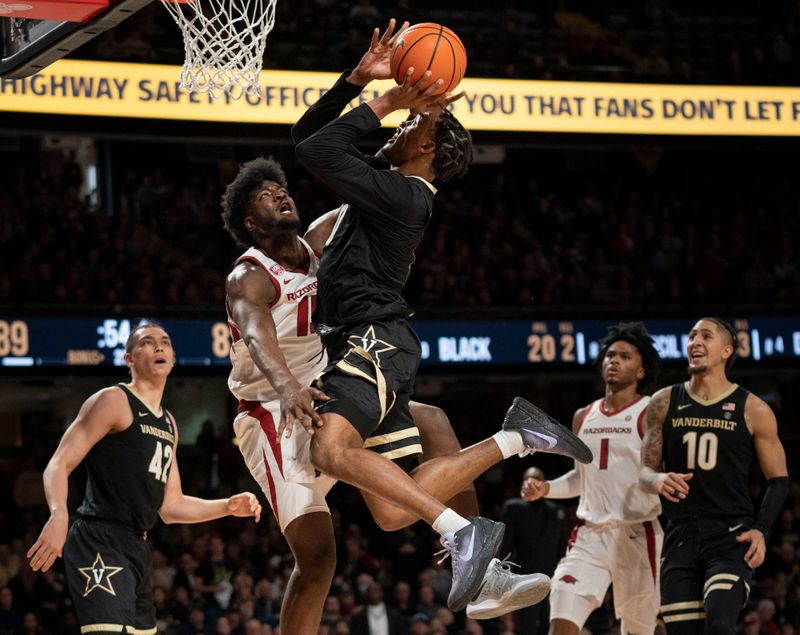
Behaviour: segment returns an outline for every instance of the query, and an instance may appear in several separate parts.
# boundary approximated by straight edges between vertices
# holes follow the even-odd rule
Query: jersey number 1
[[[171,444],[163,444],[158,440],[154,454],[149,465],[148,471],[154,474],[156,479],[166,483],[169,469],[173,456],[173,449]]]

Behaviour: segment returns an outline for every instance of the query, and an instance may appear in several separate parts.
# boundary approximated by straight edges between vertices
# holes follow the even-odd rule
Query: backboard
[[[114,2],[85,22],[81,22],[2,16],[6,12],[23,10],[31,6],[23,0],[7,4],[0,1],[0,77],[16,79],[32,75],[86,43],[101,33],[115,26],[132,14],[149,4],[153,0],[121,0]]]

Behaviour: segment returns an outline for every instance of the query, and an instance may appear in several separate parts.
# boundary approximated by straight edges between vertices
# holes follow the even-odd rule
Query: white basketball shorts
[[[280,418],[280,402],[276,400],[268,402],[240,401],[238,415],[233,424],[238,445],[250,472],[261,488],[270,504],[282,532],[295,518],[313,512],[330,512],[325,497],[336,481],[330,477],[318,473],[312,465],[310,457],[310,436],[300,424],[295,424],[291,437],[277,440],[277,431]]]
[[[616,616],[622,620],[623,633],[653,633],[660,605],[659,564],[664,532],[657,520],[614,526],[584,524],[575,529],[566,555],[559,563],[554,574],[550,600],[550,619],[560,618],[575,623],[581,628],[591,612],[601,605],[609,585],[613,583],[613,595]]]

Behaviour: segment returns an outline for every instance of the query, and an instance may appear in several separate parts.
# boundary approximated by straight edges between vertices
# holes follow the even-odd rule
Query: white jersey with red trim
[[[319,265],[319,258],[305,241],[299,239],[308,254],[308,266],[303,270],[287,271],[258,247],[251,247],[235,261],[234,266],[244,261],[251,262],[263,268],[269,277],[275,289],[275,298],[270,307],[282,353],[291,372],[301,385],[309,385],[321,372],[327,364],[327,359],[320,339],[314,331],[312,315],[316,305],[318,284],[316,276]],[[241,400],[265,402],[278,399],[277,393],[264,375],[255,365],[228,308],[228,321],[233,342],[230,353],[232,368],[228,381],[229,388],[235,397]]]
[[[590,464],[576,464],[581,483],[581,490],[577,517],[594,524],[617,523],[633,523],[656,519],[661,509],[658,496],[646,493],[639,488],[640,454],[644,429],[644,417],[650,398],[643,396],[619,411],[605,412],[602,398],[590,404],[579,427],[579,437],[592,450],[594,458]]]

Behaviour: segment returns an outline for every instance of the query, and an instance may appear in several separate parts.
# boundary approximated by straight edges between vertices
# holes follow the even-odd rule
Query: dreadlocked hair
[[[704,317],[699,321],[709,321],[715,324],[718,331],[724,334],[729,339],[729,343],[733,348],[733,353],[725,360],[725,371],[728,372],[733,365],[737,357],[737,353],[739,348],[739,342],[737,332],[731,324],[720,318],[714,317]]]
[[[284,188],[287,188],[287,180],[280,163],[271,157],[259,157],[243,164],[234,180],[226,188],[221,201],[223,211],[222,216],[224,227],[237,244],[246,247],[252,246],[254,242],[252,237],[245,227],[244,218],[249,210],[253,193],[265,181],[274,181]]]
[[[645,375],[642,379],[637,382],[637,394],[649,394],[655,386],[660,364],[660,357],[654,345],[654,341],[642,322],[618,323],[608,328],[608,334],[600,342],[601,348],[598,355],[597,362],[598,368],[602,366],[602,362],[612,344],[618,341],[624,341],[635,347],[640,354]]]
[[[436,148],[432,166],[437,177],[444,182],[456,177],[462,177],[467,171],[473,157],[472,137],[469,133],[449,110],[444,110],[438,120],[435,135]]]

